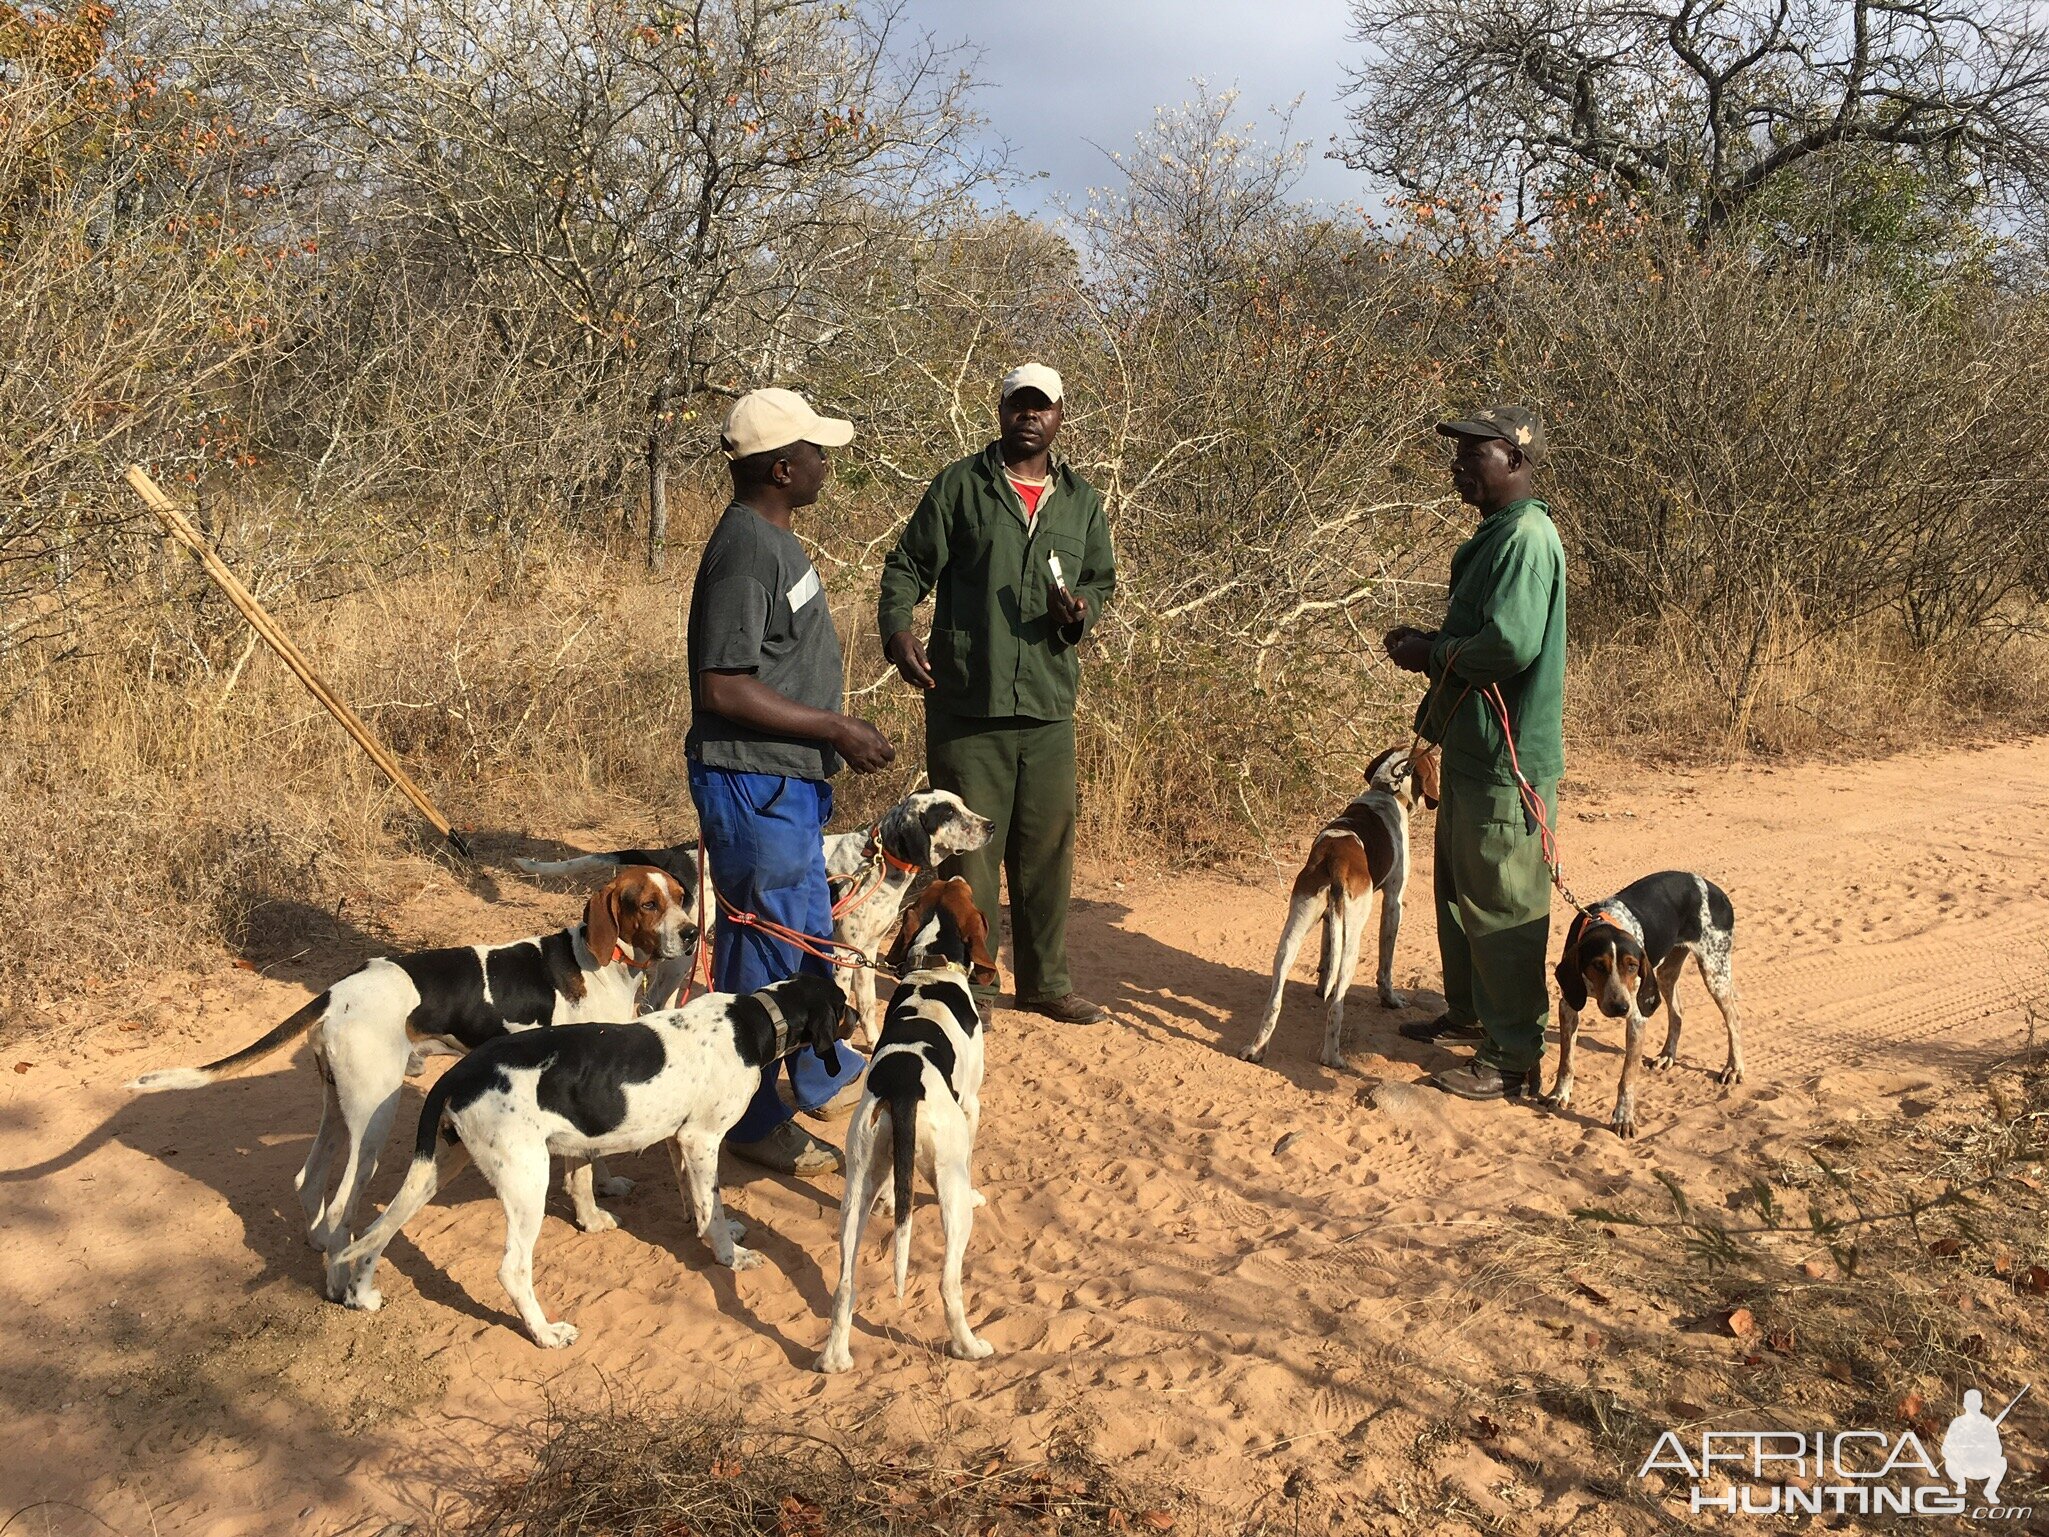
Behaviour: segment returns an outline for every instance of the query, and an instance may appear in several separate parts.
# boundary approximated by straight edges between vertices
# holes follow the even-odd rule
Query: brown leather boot
[[[1075,1025],[1090,1025],[1103,1022],[1110,1017],[1109,1010],[1077,993],[1071,991],[1057,998],[1047,999],[1019,1000],[1019,1008],[1063,1023]]]

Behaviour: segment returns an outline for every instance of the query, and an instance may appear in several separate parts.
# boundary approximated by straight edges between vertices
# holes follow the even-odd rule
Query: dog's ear
[[[807,1010],[805,1031],[807,1042],[826,1067],[827,1072],[836,1077],[843,1069],[837,1042],[850,1026],[848,1020],[852,1005],[835,982],[829,999],[821,995],[815,1006]]]
[[[1576,1011],[1583,1010],[1587,1002],[1587,993],[1580,961],[1580,943],[1586,924],[1585,918],[1577,918],[1570,928],[1561,957],[1554,970],[1554,978],[1558,985],[1563,1000],[1568,1007]]]
[[[1369,786],[1373,783],[1376,775],[1382,767],[1402,749],[1397,747],[1385,750],[1369,762],[1364,771],[1364,780]]]
[[[968,947],[969,970],[972,981],[978,985],[993,986],[999,982],[999,972],[989,947],[989,924],[978,906],[970,899],[964,905],[966,909],[964,928]]]
[[[1646,956],[1643,960],[1637,992],[1637,1005],[1639,1015],[1647,1019],[1656,1012],[1660,1002],[1661,994],[1653,969]]]
[[[587,903],[584,920],[587,944],[597,964],[601,967],[611,962],[617,949],[620,935],[620,921],[618,907],[618,892],[620,883],[625,877],[616,875],[606,885],[593,892]]]
[[[1438,749],[1434,746],[1419,747],[1412,755],[1410,767],[1416,786],[1426,807],[1434,809],[1438,806],[1441,795],[1440,759]]]
[[[927,808],[921,812],[913,813],[906,807],[898,807],[885,831],[886,841],[894,845],[889,851],[899,859],[921,870],[929,868],[932,862],[932,831],[936,819],[943,820],[946,809],[941,805]]]
[[[929,887],[906,907],[885,957],[885,963],[893,971],[901,973],[907,964],[912,941],[929,914],[936,887]]]

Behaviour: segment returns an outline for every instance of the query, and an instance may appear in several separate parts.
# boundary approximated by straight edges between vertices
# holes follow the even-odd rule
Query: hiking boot
[[[858,1104],[864,1091],[864,1078],[858,1076],[821,1105],[799,1112],[821,1122],[832,1122],[842,1120],[850,1116]]]
[[[1526,1092],[1534,1095],[1539,1071],[1533,1068],[1522,1073],[1506,1073],[1493,1065],[1474,1060],[1429,1077],[1423,1081],[1431,1086],[1464,1099],[1479,1101],[1522,1098]]]
[[[746,1143],[730,1140],[725,1145],[737,1158],[777,1173],[809,1176],[836,1172],[844,1167],[844,1158],[839,1149],[817,1138],[792,1121],[786,1121],[760,1140]]]
[[[1465,1024],[1454,1023],[1448,1011],[1428,1021],[1411,1021],[1398,1026],[1398,1034],[1407,1039],[1427,1043],[1452,1042],[1478,1042],[1484,1035],[1479,1023]]]
[[[1106,1021],[1110,1016],[1109,1010],[1077,993],[1071,991],[1056,998],[1019,1001],[1019,1008],[1065,1024],[1090,1025]]]

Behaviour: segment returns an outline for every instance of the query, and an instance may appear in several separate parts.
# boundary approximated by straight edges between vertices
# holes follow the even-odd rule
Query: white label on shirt
[[[801,579],[788,590],[787,597],[793,614],[820,593],[821,585],[815,569],[809,569]]]

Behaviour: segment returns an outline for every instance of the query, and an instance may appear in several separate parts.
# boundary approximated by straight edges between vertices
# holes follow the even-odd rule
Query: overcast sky
[[[1345,66],[1356,56],[1346,0],[1041,0],[1013,5],[991,0],[907,0],[908,18],[943,42],[971,41],[981,49],[977,105],[992,135],[1008,143],[1019,170],[1046,175],[1011,194],[1018,203],[1048,210],[1055,193],[1079,204],[1090,187],[1110,185],[1117,175],[1101,150],[1125,151],[1157,107],[1187,100],[1198,76],[1214,90],[1240,88],[1238,119],[1259,122],[1264,137],[1274,130],[1267,108],[1284,108],[1299,95],[1292,136],[1310,150],[1298,196],[1334,203],[1378,199],[1367,179],[1323,155],[1344,122],[1337,97]]]

